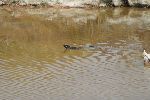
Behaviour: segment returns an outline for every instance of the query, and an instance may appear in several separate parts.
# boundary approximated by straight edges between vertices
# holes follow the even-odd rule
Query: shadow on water
[[[149,94],[150,90],[150,69],[147,67],[144,68],[142,54],[143,48],[150,52],[149,43],[150,45],[150,19],[149,21],[150,11],[146,9],[110,8],[102,8],[98,10],[94,9],[93,10],[77,9],[44,9],[46,8],[38,9],[20,9],[9,11],[5,8],[1,8],[0,11],[0,82],[0,99],[15,100],[21,99],[22,100],[88,100],[100,100],[98,99],[107,100],[147,100],[150,98]],[[65,51],[63,44],[66,44],[86,47],[84,50],[69,50]],[[92,49],[86,48],[89,44],[94,46],[97,49]]]

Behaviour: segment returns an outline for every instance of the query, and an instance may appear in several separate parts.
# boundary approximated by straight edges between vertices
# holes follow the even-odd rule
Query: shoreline
[[[125,4],[124,5],[116,6],[113,4],[104,4],[98,5],[88,4],[78,5],[74,6],[76,5],[72,5],[68,6],[70,5],[66,5],[59,3],[54,4],[44,3],[40,3],[26,4],[22,4],[17,2],[7,3],[0,2],[0,7],[13,7],[18,8],[16,7],[25,8],[23,7],[28,8],[68,8],[66,9],[73,8],[84,8],[82,9],[87,8],[87,9],[98,8],[106,8],[110,7],[113,8],[120,7],[124,7],[139,8],[144,8],[149,9],[150,7],[150,5],[146,4],[140,4],[138,3],[133,5]]]

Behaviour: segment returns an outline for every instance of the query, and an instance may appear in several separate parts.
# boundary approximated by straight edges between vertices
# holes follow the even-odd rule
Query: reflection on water
[[[0,8],[0,100],[101,100],[149,100],[150,86],[150,70],[147,65],[144,67],[141,55],[143,48],[150,52],[150,33],[150,11],[146,9],[108,8],[96,10],[72,9],[21,9],[23,8],[17,9],[11,11],[5,8]],[[80,45],[85,46],[90,43],[99,49],[72,50],[65,51],[63,47],[65,43],[73,45]]]

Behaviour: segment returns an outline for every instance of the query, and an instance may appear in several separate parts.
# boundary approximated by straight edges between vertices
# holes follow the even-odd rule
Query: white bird
[[[146,64],[150,63],[150,54],[147,54],[145,50],[144,50],[143,54],[144,60],[145,65]]]

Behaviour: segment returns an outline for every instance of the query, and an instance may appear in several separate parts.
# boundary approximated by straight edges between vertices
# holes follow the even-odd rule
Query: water
[[[89,10],[90,9],[55,9],[51,8],[49,9],[43,8],[39,9],[15,8],[11,9],[5,7],[0,9],[0,100],[150,100],[150,71],[149,66],[144,66],[142,54],[144,48],[148,51],[150,51],[150,13],[149,9],[115,8],[105,8]],[[62,44],[67,44],[79,46],[94,45],[96,49],[69,50],[65,51]]]

